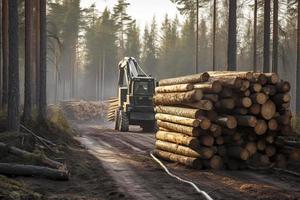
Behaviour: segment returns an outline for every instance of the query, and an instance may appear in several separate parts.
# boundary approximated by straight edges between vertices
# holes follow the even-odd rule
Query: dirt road
[[[117,184],[120,191],[133,199],[141,200],[142,199],[205,199],[193,190],[190,186],[180,182],[170,177],[150,158],[149,153],[153,148],[155,138],[153,133],[143,133],[137,128],[131,130],[131,132],[123,133],[112,130],[112,125],[104,123],[91,124],[85,124],[75,123],[75,129],[82,135],[77,138],[83,145],[87,147],[88,151],[100,160],[103,164],[104,168]],[[183,178],[191,180],[201,189],[205,191],[214,199],[273,199],[300,199],[300,178],[286,174],[271,172],[235,171],[201,171],[188,169],[179,165],[164,162],[171,171]]]

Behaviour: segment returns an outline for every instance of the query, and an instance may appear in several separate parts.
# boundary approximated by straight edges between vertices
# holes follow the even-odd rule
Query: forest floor
[[[113,130],[113,125],[105,121],[80,121],[74,120],[69,123],[73,130],[71,134],[63,132],[59,129],[41,130],[40,134],[58,145],[59,153],[46,152],[48,157],[66,163],[70,174],[70,180],[65,182],[53,181],[35,177],[12,177],[8,178],[0,176],[0,199],[40,199],[63,200],[90,200],[94,199],[101,200],[134,199],[138,200],[145,199],[149,200],[172,199],[205,199],[188,185],[168,176],[157,163],[152,160],[149,154],[154,147],[155,137],[154,133],[143,133],[139,128],[131,127],[130,132],[124,133]],[[300,177],[274,171],[230,171],[192,170],[178,164],[163,162],[175,174],[192,181],[201,189],[205,191],[215,200],[219,199],[226,200],[238,199],[283,200],[293,200],[300,199]],[[23,138],[12,144],[29,148],[32,144]],[[1,135],[0,142],[17,141]],[[0,162],[9,162],[13,157],[4,158],[0,153]],[[58,117],[56,121],[63,121]]]

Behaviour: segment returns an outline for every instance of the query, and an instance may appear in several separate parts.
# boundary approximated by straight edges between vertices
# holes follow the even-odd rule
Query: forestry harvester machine
[[[115,113],[115,129],[123,132],[128,131],[130,125],[139,125],[144,131],[149,132],[154,131],[156,127],[155,116],[153,102],[153,97],[156,83],[154,78],[146,74],[138,64],[136,60],[132,57],[125,57],[118,65],[119,69],[118,90],[118,107]]]

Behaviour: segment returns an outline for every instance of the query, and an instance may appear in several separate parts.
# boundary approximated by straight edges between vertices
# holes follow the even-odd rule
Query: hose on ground
[[[206,200],[213,200],[212,197],[209,196],[205,191],[201,190],[191,181],[183,179],[174,174],[170,172],[166,166],[156,157],[154,155],[152,151],[151,150],[150,155],[154,161],[156,161],[164,170],[168,175],[182,182],[186,183],[190,185],[195,189],[197,193],[199,193],[204,196]]]

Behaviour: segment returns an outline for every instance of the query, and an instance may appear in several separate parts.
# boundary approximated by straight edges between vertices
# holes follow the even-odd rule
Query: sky
[[[167,13],[169,17],[174,18],[177,14],[179,18],[181,18],[179,12],[178,12],[175,4],[174,4],[169,0],[128,0],[128,3],[132,4],[128,6],[128,14],[137,20],[137,24],[141,26],[139,27],[143,27],[147,24],[150,24],[153,17],[155,14],[158,24],[162,24],[161,23]],[[81,7],[89,7],[91,4],[96,3],[97,8],[100,12],[104,10],[105,7],[112,9],[113,7],[117,2],[117,0],[81,0]]]

